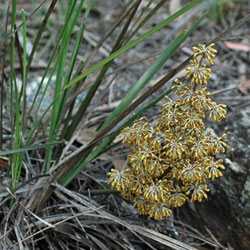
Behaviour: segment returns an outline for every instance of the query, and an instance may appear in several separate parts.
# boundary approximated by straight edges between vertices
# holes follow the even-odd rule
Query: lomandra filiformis
[[[186,70],[186,78],[182,81],[176,79],[173,89],[177,97],[175,101],[167,97],[162,107],[162,113],[155,126],[148,122],[146,118],[141,119],[135,122],[132,126],[124,128],[121,134],[123,138],[123,143],[127,144],[131,151],[128,157],[129,168],[121,170],[113,169],[107,174],[110,176],[108,181],[112,188],[116,189],[127,199],[131,199],[140,214],[147,215],[156,219],[160,220],[170,215],[172,212],[171,208],[182,206],[187,200],[200,202],[207,197],[207,193],[209,189],[207,184],[209,179],[213,180],[218,177],[222,176],[223,163],[222,159],[216,160],[214,156],[224,152],[227,145],[225,142],[226,136],[218,137],[210,130],[205,127],[203,120],[207,115],[216,121],[219,121],[226,116],[226,105],[222,104],[218,104],[211,99],[206,87],[208,81],[211,75],[211,70],[205,63],[213,64],[216,51],[213,43],[208,46],[201,44],[193,48],[194,56]]]

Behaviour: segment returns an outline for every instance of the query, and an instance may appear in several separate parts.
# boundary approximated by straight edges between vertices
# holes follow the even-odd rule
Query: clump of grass
[[[53,0],[50,5],[34,41],[34,45],[30,56],[26,59],[26,16],[24,11],[22,15],[23,58],[22,63],[22,88],[19,92],[16,82],[16,74],[14,65],[15,59],[15,36],[11,37],[10,53],[11,57],[11,128],[12,132],[11,151],[14,155],[10,159],[9,174],[15,181],[12,188],[16,188],[17,182],[20,178],[26,151],[15,151],[24,148],[30,151],[40,132],[40,125],[45,124],[44,129],[47,137],[45,146],[46,150],[44,168],[46,173],[50,173],[52,180],[56,180],[66,186],[94,159],[102,152],[108,149],[109,145],[122,128],[132,122],[135,117],[123,122],[113,135],[107,136],[118,122],[115,117],[119,114],[128,115],[126,109],[129,104],[134,101],[141,91],[178,48],[200,23],[200,18],[189,31],[181,33],[141,77],[120,104],[106,120],[99,130],[97,136],[88,146],[81,149],[78,154],[72,154],[67,161],[61,162],[65,146],[58,146],[54,145],[64,141],[69,142],[83,119],[101,84],[106,73],[110,68],[113,61],[128,50],[140,43],[199,3],[201,0],[194,0],[174,14],[136,38],[134,37],[140,30],[157,12],[165,1],[161,1],[151,9],[150,2],[138,18],[136,14],[141,3],[140,0],[133,1],[122,13],[96,46],[95,50],[89,54],[86,60],[76,65],[77,58],[82,40],[87,20],[94,1],[88,1],[82,12],[85,1],[69,1],[67,6],[64,10],[65,16],[63,25],[59,32],[55,45],[34,96],[31,106],[26,106],[26,85],[34,55],[37,49],[43,33],[54,9],[57,1]],[[120,33],[115,42],[109,56],[90,67],[92,61],[96,52],[118,26],[122,26]],[[76,98],[81,92],[86,78],[96,70],[100,70],[88,91],[84,100],[79,107],[75,107]],[[41,113],[41,105],[54,75],[56,74],[53,100],[46,110]],[[12,1],[12,24],[10,33],[18,34],[15,29],[17,1]],[[79,25],[73,48],[71,52],[69,47],[76,25]],[[32,207],[37,208],[42,201],[36,198],[38,202],[32,202]],[[26,120],[32,117],[32,124],[27,127]],[[50,196],[50,192],[42,195],[44,201]],[[135,116],[139,116],[143,113],[139,111]],[[70,61],[68,59],[70,52]]]

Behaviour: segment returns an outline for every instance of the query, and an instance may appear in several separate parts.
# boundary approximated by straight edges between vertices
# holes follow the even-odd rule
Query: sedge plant
[[[69,149],[73,143],[75,134],[79,127],[84,127],[84,122],[88,119],[89,111],[94,100],[98,99],[98,92],[108,71],[112,70],[113,62],[122,55],[160,30],[202,2],[202,0],[192,0],[175,13],[149,29],[143,33],[142,29],[158,12],[167,0],[161,0],[152,7],[152,1],[138,14],[142,0],[133,0],[122,12],[102,37],[95,47],[84,60],[79,61],[78,57],[81,46],[85,41],[83,39],[89,15],[93,6],[93,1],[76,0],[67,2],[67,7],[62,10],[64,14],[57,34],[52,34],[48,39],[49,44],[54,44],[40,82],[37,87],[31,105],[27,105],[25,99],[27,94],[26,89],[34,57],[39,50],[39,44],[48,25],[54,25],[51,15],[59,3],[55,0],[51,1],[48,10],[34,39],[32,51],[28,57],[23,57],[20,62],[22,74],[22,90],[17,89],[15,64],[17,52],[15,46],[15,39],[18,39],[19,32],[22,32],[23,49],[19,49],[20,54],[27,53],[26,44],[27,31],[30,17],[22,12],[22,25],[16,26],[17,1],[12,0],[11,29],[5,37],[10,39],[11,90],[10,95],[11,137],[10,150],[2,151],[0,155],[10,155],[9,175],[14,181],[11,189],[15,189],[17,184],[21,177],[23,166],[27,159],[27,152],[45,148],[44,164],[41,168],[41,174],[50,174],[49,180],[45,178],[38,180],[37,186],[45,188],[36,188],[30,195],[27,206],[32,210],[39,210],[53,192],[52,182],[56,181],[65,186],[71,183],[78,174],[92,161],[102,153],[109,149],[113,140],[123,128],[130,125],[146,111],[162,99],[172,90],[167,90],[148,104],[142,107],[133,114],[133,111],[188,63],[184,61],[179,67],[163,76],[153,87],[147,88],[148,84],[164,65],[197,27],[205,16],[203,15],[193,25],[189,30],[181,32],[175,38],[136,82],[121,102],[107,118],[100,127],[95,138],[75,152],[67,151],[67,158],[65,158],[65,149]],[[120,31],[108,56],[94,64],[95,56],[103,45],[119,26]],[[41,107],[48,90],[52,86],[52,77],[55,77],[54,95],[52,101],[44,111]],[[86,95],[79,107],[75,105],[77,97],[85,90]],[[86,80],[91,74],[96,75],[93,82],[86,84]],[[36,144],[37,140],[41,140],[43,144]],[[247,16],[238,25],[246,21]],[[50,42],[54,39],[54,43]]]
[[[186,69],[186,78],[183,80],[176,79],[173,88],[176,95],[176,99],[170,99],[167,95],[162,107],[161,116],[155,121],[156,125],[154,125],[145,118],[140,119],[122,130],[121,135],[123,142],[127,144],[131,152],[128,156],[129,167],[121,170],[113,169],[108,173],[110,186],[120,192],[127,199],[131,199],[140,214],[149,216],[159,220],[172,214],[172,207],[181,207],[187,200],[200,202],[207,197],[209,179],[213,180],[216,178],[221,177],[224,167],[222,159],[216,160],[215,155],[225,152],[225,147],[227,147],[225,134],[220,137],[205,128],[204,119],[207,115],[216,121],[219,121],[226,116],[226,105],[222,104],[218,104],[212,100],[206,86],[211,75],[211,70],[204,62],[212,64],[215,56],[216,51],[213,43],[207,46],[199,43],[199,47],[193,47],[194,55]]]
[[[26,88],[33,61],[39,48],[39,44],[48,25],[53,25],[52,13],[57,6],[57,0],[52,0],[34,39],[31,53],[27,57],[27,30],[30,19],[23,10],[22,15],[22,24],[16,27],[17,1],[13,0],[11,4],[11,29],[6,37],[11,39],[10,48],[11,81],[10,106],[12,139],[10,145],[10,150],[1,153],[10,155],[9,175],[14,181],[11,189],[15,189],[22,173],[22,168],[27,156],[27,151],[45,147],[43,173],[49,173],[52,177],[52,181],[56,180],[66,186],[94,159],[101,153],[109,148],[111,142],[115,135],[107,136],[117,124],[108,127],[118,114],[125,114],[126,107],[133,102],[159,70],[189,36],[198,26],[202,19],[198,20],[187,32],[182,32],[165,50],[162,54],[142,76],[119,105],[103,124],[98,133],[102,139],[106,136],[106,140],[95,140],[88,149],[84,148],[77,154],[73,154],[68,159],[61,162],[64,146],[61,141],[73,143],[72,139],[82,122],[88,115],[88,111],[93,101],[97,96],[98,90],[102,83],[107,71],[111,69],[114,60],[187,12],[203,0],[193,0],[178,11],[142,34],[138,35],[147,22],[154,17],[167,0],[161,0],[152,8],[152,1],[138,14],[142,0],[134,0],[123,10],[114,23],[102,37],[96,47],[85,60],[79,63],[78,57],[89,15],[93,6],[93,0],[88,1],[80,0],[68,1],[67,7],[62,9],[63,17],[61,27],[57,36],[53,33],[48,40],[56,39],[47,64],[30,105],[26,103]],[[93,64],[93,60],[102,46],[118,27],[122,27],[109,55],[97,63]],[[36,189],[30,200],[30,208],[34,209],[39,206],[43,196],[45,201],[49,196],[50,192],[37,195],[44,190]],[[53,77],[55,77],[54,94],[53,100],[48,106],[46,110],[42,110],[42,104],[49,88],[51,87]],[[15,68],[17,50],[19,51],[22,76],[22,88],[18,89],[16,81],[17,74]],[[91,85],[84,89],[86,77],[99,70],[95,80]],[[86,90],[86,96],[83,102],[76,108],[76,97]],[[15,48],[15,40],[19,40],[19,32],[22,32],[22,48]],[[125,121],[121,124],[116,133],[128,124],[132,122],[133,118],[129,121]],[[136,112],[135,117],[140,117],[142,112]],[[39,139],[44,143],[39,145],[35,142]],[[37,8],[36,13],[43,14]],[[40,8],[45,8],[41,3]],[[45,137],[41,134],[45,131]],[[40,58],[42,53],[38,53]]]

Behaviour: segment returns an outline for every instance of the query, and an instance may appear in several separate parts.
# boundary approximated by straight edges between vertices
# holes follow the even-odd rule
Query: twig
[[[244,88],[250,87],[250,84],[238,84],[238,85],[231,87],[225,88],[215,91],[211,93],[212,97],[214,95],[217,95],[225,92],[230,91],[235,89]]]

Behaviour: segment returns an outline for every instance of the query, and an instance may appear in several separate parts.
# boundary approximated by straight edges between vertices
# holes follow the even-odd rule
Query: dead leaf
[[[79,133],[77,138],[76,139],[79,143],[84,144],[88,143],[89,142],[95,138],[96,136],[96,129],[98,128],[94,127],[90,127],[92,128],[86,129],[86,128],[81,130]]]
[[[250,51],[250,46],[245,45],[240,43],[233,43],[228,41],[224,41],[224,43],[226,46],[227,47],[233,50],[239,51],[243,51],[248,52]]]
[[[246,80],[238,85],[241,87],[239,87],[239,91],[243,94],[245,95],[249,95],[250,93],[250,80]],[[249,85],[247,86],[243,87],[245,86],[243,85]]]
[[[7,157],[1,156],[0,157],[0,169],[5,170],[6,170],[6,167],[7,169],[9,159]]]
[[[128,167],[125,160],[121,159],[116,159],[112,161],[113,165],[114,165],[115,169],[120,170],[126,169]]]
[[[120,170],[122,170],[128,167],[127,164],[127,162],[125,160],[121,159],[113,159],[112,162],[115,168],[115,169]],[[115,156],[119,156],[119,153],[116,152],[112,150],[110,150],[112,155]]]

